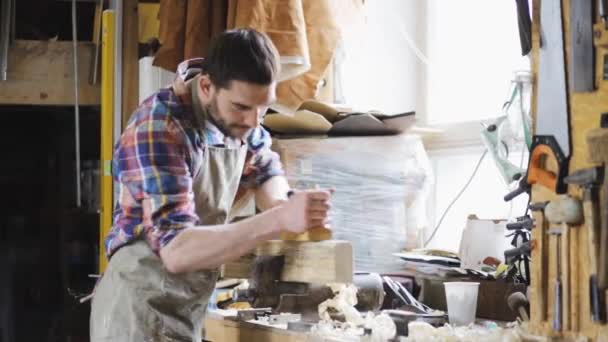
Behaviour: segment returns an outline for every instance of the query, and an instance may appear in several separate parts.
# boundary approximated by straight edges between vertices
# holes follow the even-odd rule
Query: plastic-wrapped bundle
[[[349,240],[353,245],[356,271],[388,272],[401,269],[401,262],[391,254],[409,247],[418,247],[420,233],[426,224],[426,198],[432,177],[430,163],[419,137],[411,135],[396,135],[394,136],[340,137],[331,138],[323,137],[275,139],[272,148],[279,153],[288,179],[292,187],[300,189],[312,188],[317,185],[321,187],[334,187],[336,191],[332,198],[331,224],[335,239]]]

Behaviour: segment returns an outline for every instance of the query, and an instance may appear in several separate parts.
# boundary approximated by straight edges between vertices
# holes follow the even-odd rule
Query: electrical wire
[[[488,152],[487,148],[481,155],[471,175],[465,184],[459,192],[444,211],[436,226],[430,236],[424,244],[426,248],[435,236],[447,214],[452,207],[466,190],[474,178],[478,171],[484,159]]]

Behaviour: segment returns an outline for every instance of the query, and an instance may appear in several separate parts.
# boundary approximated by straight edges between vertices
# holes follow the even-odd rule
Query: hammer
[[[558,237],[557,246],[557,272],[554,293],[553,331],[562,331],[563,307],[568,307],[568,305],[563,303],[564,299],[562,294],[561,267],[561,246],[563,242],[561,236],[568,226],[580,224],[583,218],[581,202],[567,195],[561,195],[556,200],[549,202],[545,208],[545,216],[551,224],[559,226],[550,229],[547,233]]]
[[[547,303],[547,294],[546,290],[548,287],[547,273],[543,271],[539,273],[537,278],[531,284],[535,292],[536,305],[535,314],[540,321],[545,321],[548,312]],[[540,246],[535,257],[540,259],[541,264],[547,264],[547,252],[548,248],[545,242],[547,239],[544,238],[543,234],[545,234],[545,222],[547,221],[544,215],[544,211],[549,201],[543,201],[541,202],[533,202],[528,205],[528,209],[534,212],[540,212],[542,218],[537,222],[535,223],[535,227],[540,230],[539,244]]]
[[[608,201],[608,182],[603,182],[601,187],[600,200],[601,205],[600,216],[600,225],[601,227],[599,245],[599,252],[598,285],[600,289],[605,290],[608,286]],[[604,128],[597,128],[589,131],[587,135],[588,154],[589,159],[592,163],[601,164],[605,175],[608,158],[608,129]],[[602,113],[602,127],[605,127],[605,119],[608,115]]]
[[[529,321],[529,316],[528,312],[529,308],[529,302],[526,297],[522,292],[514,292],[508,297],[507,301],[508,305],[511,310],[519,315],[523,321]]]
[[[598,269],[598,243],[597,239],[598,225],[598,202],[597,189],[603,180],[603,169],[598,167],[594,167],[576,171],[564,179],[565,183],[577,185],[583,189],[583,205],[584,217],[588,232],[588,253],[590,274],[589,283],[589,288],[591,316],[593,321],[598,322],[604,320],[603,309],[601,303],[603,299],[599,291],[597,275]]]

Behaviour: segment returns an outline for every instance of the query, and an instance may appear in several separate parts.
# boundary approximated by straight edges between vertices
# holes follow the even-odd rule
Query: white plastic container
[[[449,320],[450,324],[455,325],[468,325],[475,322],[479,283],[475,282],[444,282]]]

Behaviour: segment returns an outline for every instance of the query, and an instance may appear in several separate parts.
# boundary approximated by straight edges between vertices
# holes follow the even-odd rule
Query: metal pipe
[[[11,20],[10,33],[9,44],[11,44],[15,41],[16,37],[16,0],[11,0]]]
[[[11,6],[12,0],[1,0],[0,9],[0,13],[1,17],[0,22],[0,80],[3,81],[7,80],[8,62],[8,52],[10,40],[11,15],[12,11]]]
[[[76,207],[80,209],[81,203],[81,195],[80,172],[80,144],[79,121],[80,117],[79,112],[79,86],[78,63],[77,27],[76,0],[72,0],[72,31],[73,53],[74,79],[74,96],[75,94],[74,104],[75,137],[75,149],[76,171]]]

